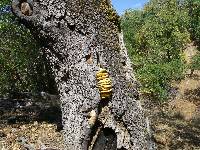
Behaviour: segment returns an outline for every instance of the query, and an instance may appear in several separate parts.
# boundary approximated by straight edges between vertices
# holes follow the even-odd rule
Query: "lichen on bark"
[[[133,74],[130,61],[128,57],[126,49],[123,43],[123,37],[120,31],[119,17],[112,8],[110,1],[106,0],[30,0],[24,1],[29,4],[32,9],[32,13],[29,17],[21,13],[20,6],[24,0],[13,0],[12,6],[14,14],[20,18],[21,22],[27,26],[43,45],[43,49],[54,73],[55,79],[60,96],[62,112],[66,150],[107,149],[119,149],[136,150],[147,149],[146,127],[144,114],[139,101],[137,87],[137,82]],[[101,67],[107,70],[112,81],[112,97],[102,100],[97,86],[96,73]],[[98,147],[99,136],[114,135],[109,137],[112,144],[104,140],[104,147]],[[94,125],[91,125],[89,119],[91,113],[94,121]]]

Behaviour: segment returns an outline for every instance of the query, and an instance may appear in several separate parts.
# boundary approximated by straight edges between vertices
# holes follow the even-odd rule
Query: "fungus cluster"
[[[97,72],[96,77],[98,81],[98,86],[100,93],[101,98],[104,99],[109,98],[111,96],[112,92],[112,83],[110,77],[109,79],[109,75],[106,69],[99,68],[101,69]]]

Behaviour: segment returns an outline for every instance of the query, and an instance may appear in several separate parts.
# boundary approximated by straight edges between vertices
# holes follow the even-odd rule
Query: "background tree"
[[[190,22],[190,27],[189,25],[190,29],[191,35],[194,41],[196,41],[196,43],[199,47],[200,39],[200,1],[198,0],[188,0],[186,1],[188,5],[187,5],[189,10]]]
[[[189,10],[190,23],[189,28],[189,32],[190,30],[192,40],[194,41],[197,46],[197,50],[200,50],[200,1],[198,0],[186,0],[187,7]],[[196,55],[192,58],[192,62],[189,67],[190,67],[191,71],[191,75],[193,74],[194,70],[200,70],[200,56],[198,52],[197,55]]]
[[[185,8],[185,4],[180,1],[174,0],[152,0],[146,4],[143,10],[137,11],[129,11],[122,16],[122,29],[124,30],[126,43],[133,62],[133,67],[135,68],[137,77],[142,84],[142,89],[143,93],[147,93],[160,100],[163,100],[167,98],[168,90],[170,87],[170,81],[173,80],[179,79],[184,70],[184,61],[182,55],[183,50],[188,42],[190,42],[190,35],[188,31],[189,22],[188,9]]]

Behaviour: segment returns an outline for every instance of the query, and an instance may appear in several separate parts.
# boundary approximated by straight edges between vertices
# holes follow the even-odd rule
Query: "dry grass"
[[[173,100],[175,101],[171,101],[169,104],[169,115],[183,119],[186,121],[188,121],[192,120],[195,116],[197,112],[197,106],[192,102],[191,102],[184,100]]]
[[[33,122],[35,123],[31,124],[17,125],[19,124],[12,125],[8,125],[0,129],[0,133],[5,136],[2,138],[0,138],[0,149],[3,150],[21,150],[32,149],[51,148],[60,150],[64,150],[63,137],[61,133],[57,131],[57,129],[56,125],[47,123],[43,123]]]

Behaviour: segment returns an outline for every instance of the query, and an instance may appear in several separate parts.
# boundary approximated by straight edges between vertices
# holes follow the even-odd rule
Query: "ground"
[[[33,123],[25,124],[19,125],[21,124],[16,124],[4,126],[4,128],[2,125],[0,132],[1,136],[0,145],[0,149],[3,150],[33,150],[38,149],[36,150],[51,148],[57,150],[59,150],[64,149],[63,140],[62,134],[61,133],[57,131],[57,128],[55,124],[52,124],[44,122],[42,123],[35,122]]]
[[[64,150],[64,144],[62,132],[61,117],[61,112],[59,107],[57,103],[55,103],[56,99],[53,99],[53,104],[46,99],[29,99],[25,98],[26,99],[1,99],[0,102],[0,150],[38,150],[42,149],[49,150]],[[41,101],[42,100],[42,104]]]

